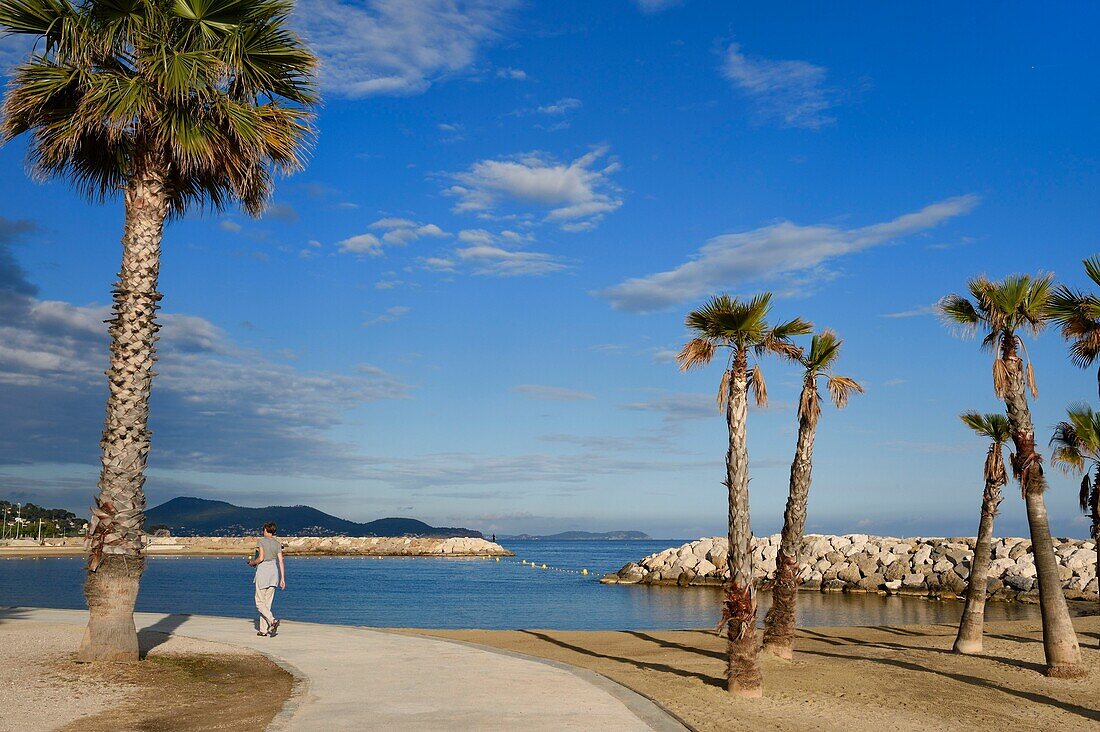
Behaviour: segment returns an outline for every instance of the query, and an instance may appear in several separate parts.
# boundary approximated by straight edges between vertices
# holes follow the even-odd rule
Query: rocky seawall
[[[799,576],[803,590],[875,592],[953,598],[965,594],[975,541],[971,538],[918,538],[906,539],[853,534],[841,536],[812,535],[805,537]],[[655,553],[602,578],[603,583],[687,586],[719,586],[728,579],[726,538],[705,538]],[[990,596],[994,599],[1031,601],[1037,598],[1036,570],[1029,540],[1018,538],[995,539],[989,581]],[[1086,540],[1054,539],[1064,592],[1069,599],[1093,599],[1097,598],[1096,553],[1094,542]],[[763,585],[774,579],[781,536],[756,537],[753,550],[754,578]]]
[[[479,557],[512,556],[511,552],[495,543],[480,538],[362,537],[278,537],[287,556],[422,556]],[[192,555],[199,556],[238,555],[242,557],[251,553],[256,546],[257,537],[161,537],[147,536],[145,550],[148,555]],[[18,555],[83,554],[83,540],[78,538],[47,540],[42,546],[34,542],[20,542],[19,546],[0,547],[0,554]]]

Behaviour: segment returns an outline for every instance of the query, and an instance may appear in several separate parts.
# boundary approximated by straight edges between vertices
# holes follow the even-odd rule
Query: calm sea
[[[518,556],[497,561],[483,559],[318,557],[287,559],[288,589],[275,597],[278,616],[302,621],[383,627],[519,629],[662,629],[712,627],[717,622],[719,595],[716,589],[600,585],[599,576],[681,541],[513,541],[505,545]],[[251,570],[241,558],[154,557],[148,563],[137,604],[142,611],[251,617],[254,613]],[[799,600],[801,626],[890,625],[957,621],[963,604],[956,602],[933,602],[915,598],[803,593]],[[0,559],[0,606],[85,607],[82,595],[83,563],[80,558],[44,558],[40,559]],[[986,611],[988,620],[1037,618],[1037,607],[991,602]],[[761,613],[771,600],[764,593]],[[521,559],[538,564],[538,569],[521,563]]]

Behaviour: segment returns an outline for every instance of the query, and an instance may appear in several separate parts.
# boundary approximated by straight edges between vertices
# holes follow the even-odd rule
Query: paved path
[[[603,677],[582,670],[476,646],[355,627],[283,621],[277,638],[257,637],[251,620],[230,618],[139,613],[135,617],[144,645],[155,644],[155,632],[176,634],[260,650],[307,680],[271,727],[277,730],[528,730],[683,731],[683,727],[647,699]],[[0,622],[22,620],[84,625],[87,615],[85,611],[20,608],[0,609]]]

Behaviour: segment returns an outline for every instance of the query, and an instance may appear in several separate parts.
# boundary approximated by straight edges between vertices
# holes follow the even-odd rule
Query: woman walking
[[[281,543],[274,538],[277,530],[276,523],[268,522],[263,525],[263,534],[259,540],[257,551],[254,557],[249,560],[249,565],[256,567],[255,582],[255,602],[260,615],[258,636],[275,636],[280,622],[273,616],[272,605],[276,584],[282,591],[286,589],[284,560]]]

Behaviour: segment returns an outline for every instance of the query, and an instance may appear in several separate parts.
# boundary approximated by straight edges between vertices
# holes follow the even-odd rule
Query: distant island
[[[146,530],[153,534],[157,529],[167,529],[173,536],[240,536],[257,534],[266,521],[275,521],[282,536],[427,537],[445,538],[456,537],[484,538],[480,532],[464,528],[446,527],[434,527],[419,520],[408,518],[384,518],[365,523],[354,522],[331,515],[309,506],[272,506],[260,508],[240,507],[227,502],[189,497],[178,497],[146,511]]]
[[[549,535],[535,535],[525,534],[502,536],[496,537],[500,540],[598,540],[614,541],[635,540],[648,540],[652,538],[643,532],[633,531],[592,532],[578,531],[567,531]]]

